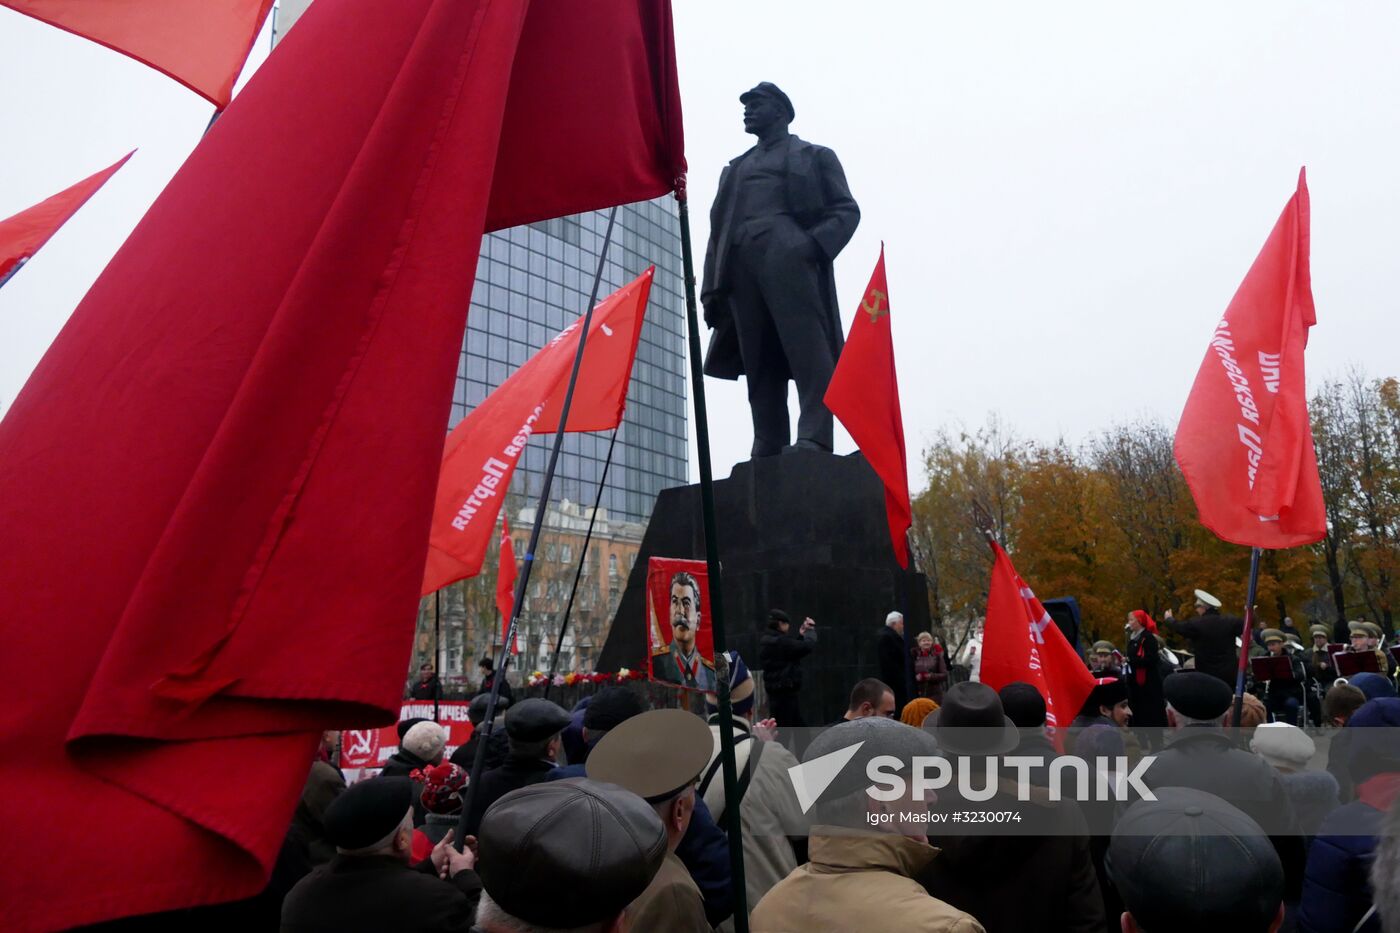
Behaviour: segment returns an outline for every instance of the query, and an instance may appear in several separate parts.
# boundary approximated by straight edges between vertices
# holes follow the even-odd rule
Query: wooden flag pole
[[[486,731],[477,747],[463,801],[453,844],[460,853],[465,842],[467,824],[484,766],[485,751],[488,744],[508,660],[510,646],[515,644],[520,615],[547,510],[553,479],[556,472],[595,307],[597,302],[617,213],[617,207],[613,207],[610,212],[590,298],[578,339],[578,344],[537,506],[530,537],[516,586],[512,611],[501,649],[498,675],[494,677],[483,722]]]
[[[712,475],[694,266],[686,181],[684,176],[677,179],[675,189],[681,238],[689,352],[696,425],[696,432],[714,655],[716,666],[716,691],[721,727],[719,731],[723,779],[727,804],[723,816],[729,844],[734,908],[733,920],[736,933],[748,933],[749,924],[742,842],[742,822],[738,803],[741,799],[738,784],[727,662],[722,655],[726,648],[721,575]]]

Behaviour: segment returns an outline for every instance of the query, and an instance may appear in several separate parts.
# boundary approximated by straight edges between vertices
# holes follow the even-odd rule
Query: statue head
[[[769,82],[760,82],[758,85],[740,95],[740,100],[744,105],[744,126],[746,132],[760,136],[774,129],[785,128],[795,118],[795,111],[787,95],[775,85]]]

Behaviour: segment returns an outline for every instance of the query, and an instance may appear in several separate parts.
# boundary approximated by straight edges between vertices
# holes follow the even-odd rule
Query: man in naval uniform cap
[[[609,731],[586,758],[588,779],[623,786],[652,806],[666,829],[666,853],[662,866],[646,889],[626,909],[629,929],[665,931],[669,933],[709,933],[712,928],[706,917],[701,893],[675,852],[689,824],[696,797],[696,784],[711,755],[711,732],[703,720],[683,709],[659,709],[634,716]]]
[[[668,836],[655,809],[632,792],[610,784],[575,778],[535,784],[506,794],[488,810],[482,822],[478,844],[483,891],[475,928],[482,933],[515,933],[522,929],[596,929],[601,933],[648,928],[626,923],[625,910],[647,889],[667,858]]]
[[[560,744],[560,734],[570,721],[570,714],[556,703],[540,698],[528,698],[510,706],[503,717],[510,748],[506,761],[500,767],[483,773],[472,796],[471,809],[466,822],[466,833],[476,835],[483,815],[492,803],[511,791],[545,780],[548,773],[556,767],[556,757]]]
[[[481,888],[470,849],[458,854],[447,836],[417,870],[408,865],[412,845],[415,784],[407,777],[379,777],[353,784],[328,807],[324,821],[325,836],[336,848],[336,856],[294,885],[282,904],[281,928],[284,933],[339,933],[354,929],[409,931],[469,931]]]
[[[1238,660],[1236,640],[1240,636],[1243,624],[1240,618],[1220,614],[1221,601],[1206,591],[1197,588],[1195,595],[1195,619],[1176,621],[1170,609],[1164,613],[1164,624],[1171,630],[1187,639],[1195,659],[1195,670],[1215,677],[1233,689],[1236,680]]]
[[[711,213],[711,231],[705,259],[701,298],[706,322],[713,330],[704,365],[705,375],[732,380],[746,375],[754,428],[753,457],[777,455],[791,442],[787,381],[796,383],[800,410],[794,447],[832,451],[833,419],[823,400],[843,343],[843,331],[836,299],[833,261],[854,234],[860,215],[839,162],[832,150],[805,142],[787,131],[796,113],[787,95],[771,82],[763,82],[742,94],[745,131],[758,137],[758,143],[723,169]],[[882,295],[866,301],[872,317],[887,312],[889,306]]]

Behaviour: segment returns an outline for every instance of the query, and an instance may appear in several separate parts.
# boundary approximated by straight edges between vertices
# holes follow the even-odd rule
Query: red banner
[[[134,150],[115,163],[35,205],[0,221],[0,286],[59,230],[131,157]]]
[[[901,567],[909,566],[907,534],[912,522],[905,443],[893,347],[892,327],[882,244],[880,255],[823,400],[829,409],[842,422],[885,486],[887,520],[895,556]]]
[[[1062,750],[1064,730],[1079,711],[1094,685],[1094,678],[1041,603],[1016,571],[1008,555],[999,545],[993,543],[994,558],[983,637],[979,680],[996,690],[1016,681],[1030,683],[1040,691],[1046,702],[1048,729],[1057,747]]]
[[[234,86],[274,0],[126,0],[122,2],[74,2],[70,0],[0,0],[0,4],[129,56],[180,82],[221,109],[228,105]]]
[[[713,631],[708,622],[709,599],[707,565],[704,561],[651,557],[649,561],[647,578],[649,643],[648,648],[650,679],[711,693],[715,688],[713,653]]]
[[[1326,518],[1307,406],[1304,358],[1309,329],[1317,322],[1310,281],[1309,199],[1304,173],[1300,172],[1297,188],[1216,328],[1184,409],[1175,437],[1174,454],[1195,500],[1201,522],[1222,540],[1253,547],[1284,548],[1317,542],[1326,535]]]
[[[78,838],[98,824],[124,851],[75,889],[71,866],[10,848],[0,856],[0,872],[19,897],[0,898],[0,926],[9,931],[63,928],[253,896],[266,886],[322,731],[367,722],[398,709],[411,646],[403,625],[417,612],[444,437],[483,230],[657,197],[673,189],[681,159],[668,4],[663,0],[597,0],[584,4],[514,0],[317,0],[188,158],[79,304],[0,424],[0,688],[9,726],[0,736],[0,760],[28,763],[0,770],[0,823],[12,839]],[[74,579],[83,580],[84,611],[65,617],[63,639],[45,622]]]
[[[423,595],[481,571],[495,523],[515,469],[530,437],[537,431],[556,429],[584,320],[580,318],[540,349],[455,427],[448,438],[440,472],[422,589]],[[654,266],[600,303],[594,310],[569,420],[569,430],[593,430],[618,424],[654,273]]]
[[[376,772],[398,749],[397,725],[358,730],[346,730],[341,733],[339,764],[342,769],[368,769]],[[469,702],[445,701],[440,704],[438,722],[448,730],[448,736],[444,759],[470,738],[473,728],[468,716]],[[432,702],[404,702],[400,712],[400,722],[413,718],[433,719],[434,707]],[[366,776],[362,770],[360,776]]]

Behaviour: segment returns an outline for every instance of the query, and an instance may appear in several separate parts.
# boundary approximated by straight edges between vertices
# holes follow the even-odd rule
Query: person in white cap
[[[1309,839],[1316,834],[1323,818],[1340,805],[1338,782],[1333,775],[1322,769],[1308,770],[1307,766],[1316,751],[1315,741],[1304,731],[1293,725],[1275,722],[1262,724],[1256,728],[1249,747],[1274,768],[1294,809],[1300,831]]]
[[[1233,688],[1236,682],[1238,655],[1235,641],[1242,631],[1242,619],[1220,614],[1221,601],[1206,591],[1197,589],[1195,593],[1195,620],[1176,621],[1170,609],[1164,613],[1164,624],[1172,631],[1186,638],[1190,644],[1195,660],[1195,670],[1215,676]]]

